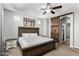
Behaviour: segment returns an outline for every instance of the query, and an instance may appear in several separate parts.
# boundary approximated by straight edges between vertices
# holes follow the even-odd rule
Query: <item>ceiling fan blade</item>
[[[43,14],[43,15],[46,14],[46,10]]]
[[[63,7],[61,6],[56,6],[58,7],[54,7],[51,9],[58,9]]]
[[[50,12],[53,14],[55,14],[55,12],[53,11]]]

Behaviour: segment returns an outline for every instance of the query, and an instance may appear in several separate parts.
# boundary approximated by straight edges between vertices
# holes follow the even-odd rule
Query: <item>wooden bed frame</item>
[[[19,43],[19,45],[21,49],[23,57],[24,56],[40,56],[54,49],[55,49],[55,41],[49,41],[51,42],[47,42],[39,45],[33,46],[29,48],[26,48],[22,49],[20,45]],[[23,27],[19,27],[18,30],[18,37],[21,37],[22,35],[22,33],[37,33],[39,36],[39,28],[35,28]]]

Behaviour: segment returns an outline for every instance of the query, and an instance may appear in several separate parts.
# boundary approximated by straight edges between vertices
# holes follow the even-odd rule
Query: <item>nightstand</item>
[[[17,38],[13,38],[11,39],[7,39],[6,42],[6,50],[8,50],[10,48],[16,48],[17,46]]]

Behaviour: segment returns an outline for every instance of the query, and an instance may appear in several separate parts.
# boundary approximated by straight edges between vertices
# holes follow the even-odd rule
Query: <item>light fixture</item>
[[[14,16],[14,20],[17,22],[20,22],[20,17],[16,16]]]
[[[65,24],[62,24],[62,26],[65,26]]]
[[[38,26],[40,23],[40,21],[37,21]]]
[[[70,23],[70,19],[69,20],[68,18],[67,23]]]
[[[51,11],[49,9],[45,11],[48,13]]]

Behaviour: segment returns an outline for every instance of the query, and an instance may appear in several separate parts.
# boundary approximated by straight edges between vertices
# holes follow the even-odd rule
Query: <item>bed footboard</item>
[[[55,49],[55,41],[50,41],[52,42],[49,42],[39,45],[33,47],[22,49],[21,48],[22,52],[22,55],[25,56],[40,56],[50,51]]]

